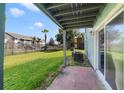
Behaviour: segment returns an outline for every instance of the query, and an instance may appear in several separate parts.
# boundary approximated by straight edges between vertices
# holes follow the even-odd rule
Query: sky
[[[40,32],[44,29],[48,29],[50,31],[47,34],[48,40],[47,38],[47,42],[51,37],[54,39],[55,39],[55,35],[58,33],[58,29],[59,27],[51,20],[41,11],[35,6],[36,5],[26,3],[24,4],[25,3],[20,3],[16,4],[10,3],[11,4],[6,4],[6,30],[4,31],[8,32],[12,32],[28,36],[33,36],[38,37],[42,39],[44,39],[44,34]],[[83,31],[82,29],[81,31]]]

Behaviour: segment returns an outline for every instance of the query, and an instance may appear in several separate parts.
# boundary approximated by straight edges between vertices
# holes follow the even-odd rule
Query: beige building
[[[21,48],[25,48],[26,47],[31,48],[32,46],[32,39],[33,41],[32,37],[22,35],[14,33],[6,32],[5,35],[5,39],[4,43],[5,43],[4,47],[8,49],[10,49],[15,48],[13,49]]]

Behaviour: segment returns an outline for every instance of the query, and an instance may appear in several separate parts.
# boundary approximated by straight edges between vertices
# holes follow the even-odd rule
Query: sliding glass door
[[[102,29],[99,33],[99,59],[98,66],[99,70],[103,73],[101,74],[104,74],[104,30]]]
[[[123,70],[124,72],[123,68],[124,70],[124,21],[123,23],[124,17],[122,12],[121,14],[114,19],[109,23],[107,24],[106,29],[106,51],[107,49],[106,54],[106,79],[107,81],[113,89],[124,89],[124,84],[123,86],[124,79],[123,74],[124,74]]]

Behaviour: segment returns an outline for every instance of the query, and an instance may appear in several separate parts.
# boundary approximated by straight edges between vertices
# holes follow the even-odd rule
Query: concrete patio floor
[[[105,89],[104,85],[101,83],[96,74],[94,70],[90,67],[86,67],[72,66],[68,66],[70,67],[66,67],[63,72],[63,74],[59,74],[56,78],[48,88],[48,90],[101,90]]]

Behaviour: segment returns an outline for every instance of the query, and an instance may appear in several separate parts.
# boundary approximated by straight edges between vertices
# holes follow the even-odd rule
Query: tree
[[[70,48],[68,49],[72,48],[71,49],[74,48],[74,34],[72,29],[71,29],[67,31],[67,37],[66,35],[67,43],[67,48]]]
[[[44,50],[47,50],[47,43],[46,45],[47,38],[47,34],[45,34],[49,32],[49,30],[45,29],[44,30],[40,31],[46,35],[44,35],[45,41],[45,45]]]
[[[73,32],[75,37],[79,38],[77,37],[81,38],[79,37],[84,37],[84,33],[79,32],[78,30],[74,30]]]
[[[67,46],[68,48],[72,48],[73,47],[73,43],[74,37],[73,30],[68,30],[66,34],[66,38],[68,43],[67,42]],[[57,41],[61,44],[63,44],[63,30],[59,29],[59,33],[55,35],[57,36],[54,37],[56,37],[56,41]]]
[[[63,44],[63,34],[57,33],[59,34],[56,34],[55,38],[56,36],[56,41],[57,41],[61,44]]]
[[[49,45],[54,46],[55,44],[54,40],[52,39],[54,38],[50,38]]]
[[[40,48],[40,44],[41,40],[40,38],[37,38],[37,47]]]
[[[58,29],[60,30],[57,32],[60,32],[55,35],[56,39],[56,41],[57,41],[61,44],[63,44],[63,33],[62,29]]]
[[[39,38],[37,38],[37,42],[40,42],[42,40]]]
[[[32,43],[34,48],[35,46],[36,48],[36,37],[33,37]]]
[[[73,30],[71,29],[66,32],[67,48],[68,47],[69,48],[73,48],[74,46],[74,37],[80,37],[84,38],[84,33],[79,32],[78,30]],[[61,29],[59,29],[59,32],[60,33],[56,34],[55,38],[56,36],[56,41],[57,41],[61,44],[63,44],[63,30]]]

